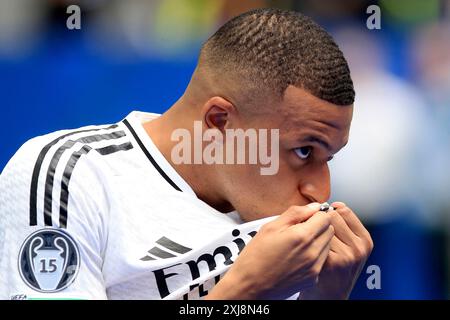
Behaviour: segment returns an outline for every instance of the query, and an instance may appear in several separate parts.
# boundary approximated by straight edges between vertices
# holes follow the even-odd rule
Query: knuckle
[[[330,225],[332,222],[332,218],[330,214],[328,213],[322,212],[320,212],[316,214],[321,221],[322,222],[328,225]]]
[[[321,267],[317,265],[313,267],[313,274],[317,277],[318,277],[321,271]]]
[[[303,212],[301,208],[297,206],[290,206],[285,212],[284,216],[286,217],[284,218],[289,220],[289,223],[294,223],[298,222],[299,218],[301,218]]]
[[[368,234],[367,243],[368,249],[370,253],[372,251],[374,247],[374,243],[372,238],[371,238],[370,234]]]
[[[369,256],[373,249],[373,242],[371,238],[370,237],[366,239],[364,239],[358,244],[356,246],[356,251],[357,257],[362,258],[366,258]]]
[[[302,211],[301,208],[301,207],[295,205],[291,205],[288,209],[287,211],[294,213],[298,213]]]
[[[362,259],[366,256],[366,251],[364,247],[360,245],[358,245],[354,248],[353,255],[353,259],[354,261],[358,261]]]
[[[260,233],[270,233],[274,232],[275,227],[274,227],[272,223],[266,223],[268,224],[263,225],[260,230]]]
[[[374,248],[374,242],[371,240],[369,244],[369,248],[370,252],[372,252]]]
[[[339,259],[336,260],[336,264],[341,267],[348,267],[351,263],[351,257],[349,253],[347,252],[343,252],[345,253],[340,254]]]
[[[330,225],[328,228],[329,232],[334,235],[335,233],[335,229],[333,225]]]
[[[350,213],[350,209],[348,207],[344,207],[340,209],[339,210],[339,214],[342,216],[346,216]]]
[[[294,239],[294,243],[297,245],[301,245],[306,244],[307,240],[308,240],[307,233],[305,232],[298,232],[297,234],[296,232]]]
[[[328,215],[333,219],[337,219],[339,217],[339,213],[337,211],[333,210],[334,211],[330,211]]]
[[[313,279],[316,284],[317,284],[319,279],[319,275],[321,271],[321,270],[320,266],[316,265],[312,267],[310,271],[310,275]]]
[[[316,256],[312,250],[307,250],[309,251],[305,252],[304,257],[305,261],[309,264],[311,264],[316,261]]]
[[[354,252],[353,251],[349,251],[347,255],[346,255],[344,260],[346,264],[346,265],[350,265],[354,263],[356,261],[356,257]]]

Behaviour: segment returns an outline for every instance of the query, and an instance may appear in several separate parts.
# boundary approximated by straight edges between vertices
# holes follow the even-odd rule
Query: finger
[[[325,232],[324,232],[316,238],[314,240],[314,247],[317,248],[318,251],[322,252],[322,251],[326,246],[330,244],[330,243],[334,237],[334,227],[330,225]]]
[[[333,210],[328,212],[331,218],[331,223],[334,227],[335,231],[335,236],[341,240],[341,241],[350,246],[354,245],[355,239],[353,238],[357,237],[349,227],[346,222],[343,218],[336,210]]]
[[[321,251],[315,264],[321,271],[330,254],[331,242],[327,242],[329,243],[325,245],[322,251]]]
[[[332,204],[336,209],[336,210],[343,218],[352,231],[359,236],[367,236],[371,237],[369,233],[355,213],[344,203],[342,202],[335,202]]]
[[[319,247],[317,259],[314,262],[312,266],[313,270],[320,276],[323,267],[326,262],[330,252],[331,239],[334,237],[334,230],[333,226],[330,225],[328,229],[321,235],[316,239],[314,241],[318,249]],[[316,281],[320,279],[318,278],[317,277]]]
[[[369,233],[368,232],[362,223],[356,215],[349,207],[345,206],[346,207],[341,207],[336,210],[340,215],[346,223],[348,226],[353,232],[353,233],[362,238],[370,237]]]
[[[341,258],[341,254],[333,251],[330,245],[330,249],[329,253],[328,258],[325,263],[328,265],[333,266],[331,265],[336,265]]]
[[[338,238],[337,239],[336,235],[331,239],[330,244],[330,251],[335,253],[338,254],[345,252],[348,250],[349,250],[349,246],[343,242]]]
[[[331,223],[331,218],[326,212],[317,212],[310,218],[306,221],[302,223],[297,224],[290,227],[294,230],[302,231],[307,233],[310,238],[313,239],[319,236],[326,231],[330,227]]]
[[[330,205],[336,209],[340,208],[347,207],[347,205],[345,203],[341,202],[334,202]]]
[[[314,213],[318,212],[320,208],[320,203],[312,203],[305,206],[292,206],[278,217],[274,222],[274,223],[282,225],[292,225],[300,223],[305,221],[312,217]]]

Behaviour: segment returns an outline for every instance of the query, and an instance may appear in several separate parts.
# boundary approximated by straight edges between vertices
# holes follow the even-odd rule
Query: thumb
[[[290,208],[280,215],[279,220],[280,223],[286,225],[292,225],[300,223],[306,221],[320,209],[320,203],[311,203],[305,206],[291,206]]]

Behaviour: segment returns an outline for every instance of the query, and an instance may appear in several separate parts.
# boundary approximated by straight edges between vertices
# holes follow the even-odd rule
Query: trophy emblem
[[[66,288],[75,280],[80,264],[80,258],[78,249],[73,239],[66,233],[57,229],[47,228],[36,231],[27,238],[22,246],[19,255],[19,270],[22,278],[26,284],[35,290],[41,292],[55,292],[60,291]]]

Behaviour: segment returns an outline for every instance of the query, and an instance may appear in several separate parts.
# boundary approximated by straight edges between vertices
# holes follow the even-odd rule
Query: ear
[[[205,123],[208,128],[215,128],[223,132],[228,124],[229,125],[230,120],[236,115],[237,111],[234,105],[229,101],[221,97],[217,96],[213,97],[206,102],[202,109],[202,118],[204,119]]]

